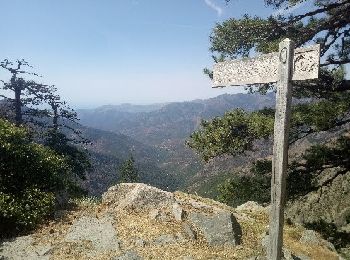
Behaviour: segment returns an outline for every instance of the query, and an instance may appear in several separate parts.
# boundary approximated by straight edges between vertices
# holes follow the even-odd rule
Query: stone
[[[334,174],[329,173],[330,170],[325,170],[319,174],[318,178],[323,178],[330,180],[327,176],[335,178],[327,186],[323,186],[314,191],[310,192],[306,195],[299,198],[287,204],[286,212],[286,216],[294,222],[302,224],[312,224],[322,222],[326,224],[336,224],[339,231],[345,223],[346,224],[347,213],[350,212],[350,172],[334,177]]]
[[[325,246],[329,249],[334,252],[336,252],[336,250],[333,244],[326,240],[325,240],[318,235],[317,232],[316,232],[312,230],[305,230],[302,235],[302,236],[299,241],[303,244],[305,243],[308,244],[321,245]]]
[[[336,217],[334,223],[335,221],[335,225],[339,228],[347,226],[349,223],[350,225],[350,207],[343,209]]]
[[[167,192],[151,186],[141,183],[122,183],[115,186],[110,187],[107,192],[102,195],[102,202],[106,205],[113,210],[131,209],[137,212],[141,212],[147,210],[166,208],[170,209],[175,200],[174,196],[171,192]]]
[[[214,215],[207,215],[202,213],[198,213],[194,212],[189,214],[189,219],[195,227],[197,227],[203,234],[209,245],[226,245],[224,244],[232,245],[236,245],[240,244],[242,232],[239,224],[231,212],[219,212]]]
[[[236,211],[244,211],[253,212],[262,211],[266,211],[266,208],[262,206],[256,202],[252,201],[249,201],[245,203],[236,207]]]
[[[113,226],[109,219],[98,219],[94,217],[86,217],[84,216],[74,222],[73,224],[69,229],[65,239],[66,242],[74,242],[78,241],[85,240],[91,241],[96,251],[105,251],[114,250],[112,251],[120,250],[120,245],[117,236],[116,231]]]
[[[140,238],[138,238],[134,240],[135,244],[135,246],[140,247],[145,247],[147,244],[148,243],[144,240]]]
[[[190,225],[187,223],[183,223],[182,226],[185,233],[187,237],[191,239],[192,240],[193,240],[197,239],[197,235]]]
[[[48,244],[35,244],[32,236],[28,235],[29,236],[24,236],[2,242],[0,247],[1,257],[0,259],[6,259],[23,260],[49,260],[51,251],[53,247]]]
[[[177,241],[176,237],[173,235],[169,234],[165,234],[160,236],[154,240],[154,244],[159,245],[169,244],[176,243]]]
[[[283,249],[283,255],[282,260],[312,260],[308,257],[303,255],[299,255],[297,256],[291,253],[288,249],[284,248]]]
[[[152,209],[149,213],[149,218],[153,220],[157,220],[159,218],[160,214],[159,210],[157,209]]]
[[[130,250],[126,252],[120,256],[113,258],[113,260],[141,260],[144,259],[140,256],[139,256],[137,252],[132,250]]]
[[[174,203],[172,207],[172,212],[175,219],[175,220],[180,221],[182,221],[184,217],[184,211],[178,203]]]
[[[303,244],[305,243],[309,244],[313,244],[318,245],[320,241],[318,240],[320,239],[318,235],[315,231],[311,230],[305,230],[302,234],[302,236],[299,241]]]

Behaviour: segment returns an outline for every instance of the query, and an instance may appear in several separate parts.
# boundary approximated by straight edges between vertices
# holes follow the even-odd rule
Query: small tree
[[[124,161],[119,169],[120,177],[120,183],[131,182],[137,182],[139,178],[138,174],[138,170],[136,166],[135,165],[135,161],[133,156],[131,155],[130,154],[130,158]]]

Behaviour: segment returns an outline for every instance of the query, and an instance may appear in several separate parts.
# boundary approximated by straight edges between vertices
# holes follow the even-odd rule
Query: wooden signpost
[[[276,105],[274,133],[273,159],[271,189],[271,204],[270,227],[269,238],[270,236],[270,246],[268,254],[268,259],[274,260],[281,259],[282,255],[283,237],[284,210],[286,183],[286,175],[288,160],[288,147],[289,125],[291,109],[292,80],[302,80],[318,78],[319,71],[320,51],[320,45],[315,45],[310,47],[294,49],[294,45],[293,41],[286,39],[279,44],[279,53],[272,53],[263,55],[253,58],[221,62],[214,65],[213,74],[213,87],[222,87],[230,85],[242,85],[277,82]]]

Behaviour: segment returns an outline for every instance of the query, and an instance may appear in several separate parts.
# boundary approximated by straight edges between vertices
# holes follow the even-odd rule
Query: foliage
[[[0,67],[7,71],[12,75],[8,82],[3,81],[3,89],[12,91],[14,98],[8,97],[11,95],[0,95],[3,97],[8,109],[13,111],[14,117],[9,116],[8,118],[16,123],[17,126],[24,125],[33,129],[32,132],[36,140],[51,148],[58,155],[62,156],[69,169],[65,173],[65,189],[74,193],[81,193],[82,191],[75,183],[79,178],[84,179],[86,171],[91,169],[88,155],[86,151],[73,144],[87,143],[87,140],[80,135],[81,133],[76,128],[72,127],[78,120],[76,112],[69,107],[56,93],[57,91],[56,87],[37,83],[33,80],[24,78],[24,76],[39,76],[38,74],[26,71],[32,67],[24,60],[19,60],[12,62],[6,59],[0,63]],[[68,133],[73,133],[73,138],[68,138]]]
[[[222,61],[277,51],[279,42],[286,38],[293,39],[297,47],[319,42],[321,49],[321,68],[319,80],[313,80],[293,82],[293,97],[302,99],[301,103],[293,103],[290,136],[290,144],[315,132],[332,130],[349,122],[350,102],[350,82],[345,76],[344,65],[350,63],[350,0],[330,1],[308,0],[264,0],[265,4],[276,9],[275,15],[265,18],[251,16],[247,14],[240,18],[232,18],[217,24],[213,30],[210,39],[212,56],[215,63]],[[264,113],[256,112],[250,113],[233,111],[211,121],[202,122],[200,129],[192,134],[188,143],[191,148],[195,149],[205,161],[225,154],[238,155],[253,149],[255,140],[272,136],[274,112]],[[318,174],[327,168],[336,167],[340,169],[336,176],[350,171],[348,138],[342,136],[334,146],[328,146],[320,144],[310,148],[299,161],[291,163],[289,168],[288,185],[290,198],[294,198],[318,188],[315,182]],[[235,176],[228,180],[220,186],[221,198],[224,202],[233,204],[247,200],[254,200],[261,201],[262,197],[255,195],[255,190],[263,190],[257,194],[268,195],[269,181],[264,182],[269,177],[268,162],[264,165],[255,165],[251,170],[251,176]],[[246,86],[248,91],[264,94],[275,89],[275,84],[258,84]],[[296,5],[308,4],[313,7],[301,9],[301,14],[293,15],[292,11]],[[329,185],[335,178],[331,178],[321,185]],[[212,73],[209,69],[205,69],[204,73],[212,77]],[[250,127],[254,123],[254,130]],[[263,175],[266,179],[261,179]]]
[[[122,183],[129,182],[127,183],[137,182],[139,178],[138,174],[138,170],[135,165],[135,161],[133,156],[131,155],[130,154],[130,158],[124,161],[119,169],[120,178],[120,182]]]
[[[37,188],[31,187],[33,188],[27,188],[19,194],[5,193],[0,191],[0,230],[2,235],[8,235],[17,231],[28,230],[35,227],[39,223],[46,217],[53,212],[54,208],[55,200],[54,194],[50,192],[42,192]]]
[[[2,89],[13,92],[14,98],[4,95],[0,95],[12,108],[14,110],[15,118],[14,118],[16,125],[20,125],[25,122],[29,122],[38,125],[42,125],[42,122],[37,119],[47,116],[47,110],[36,107],[43,104],[47,98],[55,89],[51,86],[35,82],[33,79],[27,80],[18,75],[31,75],[38,76],[38,74],[26,71],[25,68],[32,68],[25,60],[18,60],[14,63],[6,59],[0,63],[0,67],[11,73],[11,78],[8,83],[1,79],[3,85]]]
[[[228,112],[221,118],[217,117],[210,121],[203,120],[201,123],[201,129],[193,133],[187,143],[189,147],[195,149],[202,157],[206,161],[217,156],[224,154],[238,155],[249,149],[252,149],[254,140],[262,138],[268,138],[273,130],[273,109],[265,109],[257,112],[249,113],[239,109],[237,109],[230,112]]]
[[[1,229],[5,228],[7,233],[15,227],[19,230],[33,227],[36,224],[45,216],[51,213],[55,198],[53,194],[58,191],[63,190],[69,183],[69,177],[71,170],[64,157],[58,155],[50,149],[32,141],[28,132],[24,127],[18,127],[0,118],[0,205],[0,216]]]
[[[58,154],[65,157],[66,162],[71,167],[73,175],[79,178],[85,180],[85,172],[92,168],[87,152],[81,148],[75,145],[70,144],[68,139],[65,134],[59,132],[54,130],[48,131],[46,142],[45,140],[45,145],[49,147],[53,150]]]
[[[40,189],[46,191],[54,191],[64,188],[65,184],[66,174],[71,170],[68,166],[64,158],[58,155],[51,150],[30,140],[30,136],[26,129],[22,127],[16,127],[12,124],[4,120],[0,119],[0,155],[0,173],[1,171],[0,186],[1,190],[7,193],[12,193],[17,194],[34,184]]]
[[[221,184],[218,187],[219,194],[218,199],[222,202],[234,207],[242,204],[248,201],[255,201],[259,203],[266,203],[270,201],[270,194],[271,176],[270,172],[271,166],[271,162],[263,160],[264,161],[258,161],[254,164],[253,169],[254,174],[250,175],[236,175],[226,180]]]

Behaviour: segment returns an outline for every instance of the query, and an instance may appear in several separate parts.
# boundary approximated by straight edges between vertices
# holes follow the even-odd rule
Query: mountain
[[[142,142],[156,146],[161,146],[171,139],[186,138],[199,126],[201,120],[223,115],[227,111],[237,108],[241,108],[250,111],[273,106],[275,101],[274,94],[271,93],[264,96],[256,94],[237,94],[233,95],[225,94],[217,97],[204,100],[197,100],[185,102],[177,102],[166,104],[159,104],[157,109],[147,112],[135,112],[149,109],[150,106],[135,106],[132,108],[122,110],[120,106],[105,106],[94,109],[77,110],[82,124],[91,127],[104,130],[122,133]],[[158,105],[151,105],[155,109]]]
[[[139,174],[140,181],[168,190],[175,190],[178,185],[176,180],[171,176],[167,176],[159,167],[157,162],[165,156],[160,151],[150,146],[141,143],[125,135],[96,129],[88,127],[81,127],[80,129],[85,137],[92,141],[92,144],[87,146],[87,149],[90,155],[93,168],[91,172],[87,173],[87,178],[83,183],[83,187],[85,187],[91,195],[99,196],[111,186],[118,182],[119,174],[119,168],[124,160],[128,159],[131,153],[132,153],[135,159]]]
[[[210,119],[216,116],[221,116],[227,111],[237,108],[241,108],[250,111],[273,106],[276,98],[272,92],[266,95],[250,94],[221,95],[217,97],[204,100],[197,100],[186,102],[177,102],[166,104],[159,104],[142,106],[138,105],[131,105],[105,106],[94,109],[85,109],[77,111],[82,123],[91,131],[90,138],[94,143],[93,151],[99,154],[94,160],[98,163],[100,157],[103,162],[102,168],[105,168],[108,176],[108,169],[115,171],[116,164],[109,156],[116,156],[115,158],[125,158],[126,154],[133,153],[142,168],[150,170],[144,177],[148,176],[148,183],[167,190],[177,188],[183,189],[193,183],[193,177],[208,168],[192,150],[186,147],[185,143],[191,133],[198,128],[202,119]],[[236,166],[237,162],[226,160],[230,168]],[[158,184],[154,179],[164,174],[164,179],[160,179]],[[101,185],[97,179],[95,185]],[[100,130],[92,130],[94,128]]]

